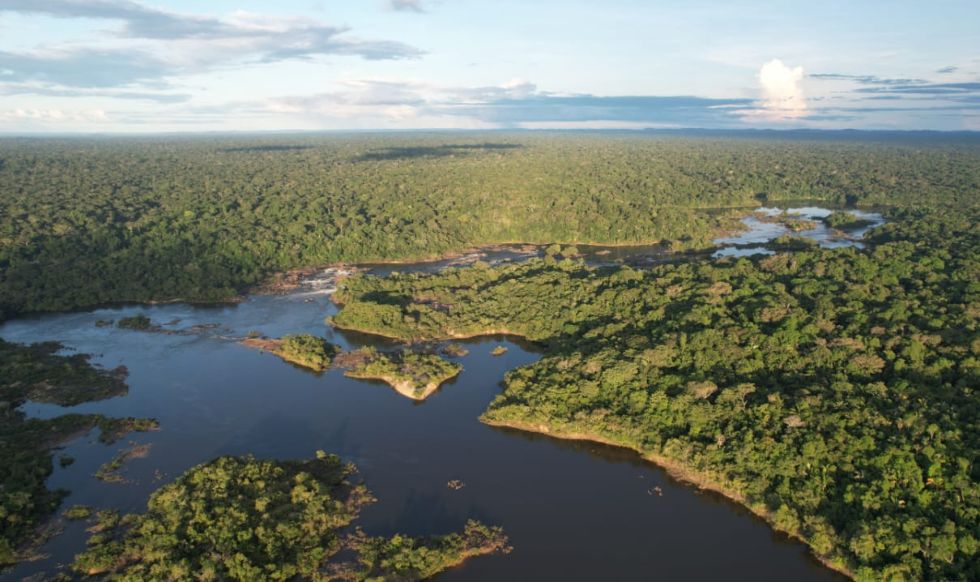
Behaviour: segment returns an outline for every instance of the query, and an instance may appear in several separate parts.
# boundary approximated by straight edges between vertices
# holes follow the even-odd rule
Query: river
[[[71,350],[94,354],[94,362],[109,368],[124,364],[129,369],[128,395],[69,408],[33,403],[23,406],[29,416],[50,417],[70,411],[157,418],[161,431],[132,435],[112,447],[97,443],[95,432],[63,447],[76,463],[64,468],[56,464],[47,486],[72,491],[62,507],[79,504],[141,512],[150,493],[192,466],[220,455],[249,453],[261,458],[310,458],[317,449],[334,452],[357,465],[360,474],[379,501],[365,509],[359,524],[370,534],[437,534],[461,529],[468,517],[504,527],[514,549],[511,554],[476,558],[438,577],[442,580],[558,579],[563,580],[838,580],[842,577],[818,564],[803,545],[778,534],[735,503],[674,480],[633,453],[597,444],[565,441],[483,425],[477,419],[500,389],[505,372],[538,359],[535,347],[512,338],[488,337],[461,342],[470,353],[458,359],[465,371],[424,402],[412,402],[381,383],[348,379],[338,369],[317,375],[291,365],[274,356],[239,345],[236,340],[255,330],[270,336],[298,333],[318,334],[347,349],[369,344],[387,350],[395,345],[375,337],[340,332],[327,326],[323,319],[337,311],[330,298],[335,271],[312,275],[303,286],[286,295],[255,295],[234,306],[163,305],[118,307],[17,319],[0,326],[0,337],[14,342],[61,341]],[[68,522],[64,532],[42,547],[48,558],[21,564],[1,577],[13,581],[69,562],[85,544],[84,522]],[[149,456],[128,461],[122,472],[128,483],[105,483],[93,477],[97,468],[131,443],[151,444]],[[96,326],[99,322],[143,313],[175,334],[162,334]],[[462,259],[515,260],[538,253],[525,248],[503,248]],[[439,269],[460,259],[435,263],[374,267],[374,273]],[[497,344],[510,348],[502,357],[489,355]],[[609,261],[609,253],[591,253],[594,262]],[[465,484],[458,490],[446,486],[453,479]],[[750,247],[764,250],[764,241],[753,241]]]

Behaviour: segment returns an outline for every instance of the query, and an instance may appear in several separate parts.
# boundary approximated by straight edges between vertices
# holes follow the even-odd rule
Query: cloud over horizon
[[[758,77],[762,93],[762,108],[753,113],[773,121],[793,120],[807,115],[808,108],[801,84],[804,74],[803,67],[799,66],[791,68],[777,58],[765,63],[760,69]]]
[[[40,14],[57,18],[86,18],[117,21],[123,26],[113,33],[117,37],[135,39],[151,43],[127,48],[115,48],[76,46],[69,48],[46,48],[17,52],[0,50],[0,83],[35,82],[48,94],[57,87],[123,87],[137,85],[166,86],[165,78],[187,73],[198,73],[235,63],[254,63],[267,64],[290,60],[302,60],[328,56],[352,56],[370,60],[417,59],[423,52],[407,44],[390,40],[366,40],[351,36],[349,27],[334,26],[302,18],[276,18],[241,12],[225,18],[188,15],[155,9],[127,0],[4,0],[0,5],[0,13]],[[20,84],[19,91],[27,92],[28,86]]]
[[[825,39],[836,31],[836,21],[810,22],[811,35],[784,34],[783,28],[761,30],[740,12],[724,11],[704,0],[691,0],[699,5],[663,11],[621,0],[592,11],[568,4],[561,27],[542,27],[555,13],[533,2],[498,5],[412,0],[331,3],[288,0],[261,5],[262,13],[236,10],[233,2],[196,4],[183,0],[0,0],[0,131],[42,130],[151,131],[170,129],[394,129],[468,127],[497,128],[641,128],[645,127],[963,129],[980,127],[980,46],[970,45],[970,29],[958,36],[945,21],[940,24],[948,45],[931,58],[905,59],[887,39],[869,39],[875,50],[835,45]],[[709,48],[682,25],[697,10],[710,11],[718,22],[698,20],[698,30],[714,31]],[[969,8],[956,20],[970,21]]]

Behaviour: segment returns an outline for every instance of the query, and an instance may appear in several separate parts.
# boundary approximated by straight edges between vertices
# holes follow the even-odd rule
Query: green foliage
[[[830,227],[838,229],[856,229],[871,224],[868,220],[861,218],[854,214],[844,211],[835,211],[822,220]]]
[[[132,432],[147,432],[159,429],[159,424],[155,419],[126,417],[107,417],[99,415],[95,415],[97,419],[96,425],[100,430],[99,441],[104,444],[112,444],[116,442],[126,435]]]
[[[337,348],[322,338],[307,334],[291,335],[283,337],[275,353],[286,360],[316,371],[323,371],[329,368],[333,357],[337,353]]]
[[[366,347],[345,355],[344,360],[347,369],[346,375],[356,378],[381,380],[388,383],[407,396],[420,399],[426,397],[436,390],[440,385],[458,375],[463,368],[460,364],[447,361],[436,354],[416,352],[405,350],[399,353],[388,353],[378,352],[374,347]]]
[[[53,470],[52,448],[95,427],[101,429],[100,440],[109,442],[132,430],[144,430],[156,426],[155,421],[143,419],[112,419],[99,415],[69,414],[49,419],[27,419],[19,407],[28,399],[69,406],[126,393],[125,369],[106,371],[93,367],[85,355],[60,356],[55,354],[62,346],[52,343],[24,346],[0,340],[0,466],[0,568],[14,563],[18,560],[18,549],[30,539],[36,528],[56,510],[67,491],[48,491],[44,483]]]
[[[0,340],[0,399],[13,408],[26,399],[65,406],[73,406],[81,403],[114,397],[127,392],[125,381],[127,371],[123,366],[108,372],[90,365],[88,355],[76,354],[69,356],[58,355],[64,346],[56,342],[48,342],[24,346]]]
[[[135,458],[143,458],[149,453],[150,445],[135,445],[120,452],[111,459],[99,467],[94,476],[100,480],[111,483],[124,483],[128,480],[120,474],[123,467],[128,460]]]
[[[658,242],[668,238],[676,249],[707,247],[716,229],[733,225],[734,206],[752,206],[759,200],[809,199],[867,204],[975,204],[980,174],[980,158],[975,140],[952,144],[936,140],[792,140],[707,137],[541,134],[415,135],[233,138],[7,139],[0,141],[0,310],[3,314],[70,309],[109,302],[169,299],[223,301],[285,269],[336,262],[428,257],[477,245],[516,241],[569,244]]]
[[[807,249],[770,256],[659,265],[650,270],[600,269],[545,259],[487,269],[450,269],[435,275],[355,276],[344,281],[338,293],[344,306],[334,323],[407,340],[431,340],[507,330],[544,344],[550,352],[539,361],[508,373],[505,389],[484,415],[485,422],[561,434],[585,435],[632,448],[683,471],[689,478],[724,490],[767,517],[776,527],[804,539],[821,557],[863,579],[980,579],[980,491],[975,460],[980,446],[980,328],[980,210],[970,208],[893,211],[893,223],[875,231],[867,249]]]
[[[469,350],[468,349],[459,344],[453,343],[449,343],[442,348],[442,352],[446,355],[450,357],[463,357],[469,354]]]
[[[349,543],[357,552],[361,570],[356,577],[371,580],[418,580],[427,579],[444,570],[454,566],[472,556],[509,550],[506,537],[500,528],[492,528],[470,519],[462,533],[456,533],[425,540],[399,535],[389,538],[358,535]]]
[[[148,330],[153,326],[150,318],[143,314],[137,314],[139,315],[121,318],[116,324],[118,328],[142,331]]]
[[[498,530],[470,523],[463,534],[453,534],[426,541],[400,536],[372,539],[359,532],[347,536],[343,531],[355,521],[362,506],[373,500],[366,488],[349,480],[355,468],[336,457],[319,452],[314,460],[291,462],[260,461],[250,457],[223,457],[196,467],[152,494],[145,513],[120,517],[111,513],[101,515],[87,550],[77,556],[72,569],[84,575],[100,575],[109,580],[179,579],[224,580],[289,580],[298,576],[313,580],[341,579],[359,580],[392,574],[398,580],[415,580],[432,575],[468,557],[502,549],[506,540]],[[345,563],[344,549],[354,553],[358,565]]]
[[[84,505],[73,505],[64,511],[63,515],[66,519],[74,521],[77,520],[84,520],[89,518],[93,515],[93,511],[91,507]]]

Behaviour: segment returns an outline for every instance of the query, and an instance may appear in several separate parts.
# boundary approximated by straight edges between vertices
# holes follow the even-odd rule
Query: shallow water
[[[868,231],[885,223],[884,217],[880,213],[850,209],[845,211],[869,222],[867,226],[841,231],[830,228],[820,220],[830,215],[833,211],[827,208],[807,206],[801,207],[783,207],[760,207],[753,214],[741,219],[746,231],[731,236],[714,239],[713,243],[720,247],[711,256],[716,258],[727,256],[747,256],[763,254],[773,254],[774,250],[765,246],[783,235],[788,234],[816,241],[821,248],[834,248],[847,247],[864,248],[860,240]],[[755,214],[762,214],[770,217],[785,216],[813,221],[816,225],[812,228],[793,233],[784,224],[760,220]]]
[[[239,305],[212,307],[183,305],[131,306],[21,319],[0,326],[0,337],[13,342],[61,341],[70,349],[95,355],[94,361],[106,367],[128,366],[130,392],[125,396],[70,408],[28,402],[24,409],[32,416],[51,417],[70,411],[153,417],[160,421],[161,431],[134,435],[111,447],[98,444],[94,433],[63,447],[77,461],[66,469],[56,465],[48,486],[72,491],[62,507],[77,504],[139,512],[152,491],[194,465],[221,455],[250,453],[263,458],[310,458],[318,448],[336,453],[358,465],[361,476],[380,501],[364,510],[360,524],[369,534],[433,534],[459,530],[469,517],[505,527],[515,551],[508,555],[477,558],[439,577],[445,580],[557,579],[568,580],[715,580],[830,580],[842,578],[813,561],[805,547],[776,533],[736,504],[672,480],[661,470],[627,451],[590,443],[570,442],[481,424],[477,419],[498,392],[505,372],[538,359],[533,347],[512,338],[488,337],[463,342],[471,353],[459,359],[465,371],[423,403],[412,402],[381,383],[348,379],[335,369],[317,376],[267,354],[238,345],[236,340],[255,330],[270,336],[307,332],[320,335],[346,348],[370,344],[386,350],[395,344],[369,336],[342,333],[327,327],[323,318],[337,312],[328,295],[334,284],[328,273],[317,276],[289,296],[252,296]],[[84,547],[84,524],[75,522],[43,548],[49,559],[23,564],[1,577],[10,581],[67,563]],[[92,477],[97,468],[132,442],[152,444],[149,457],[129,461],[122,472],[128,484],[104,483]],[[96,321],[118,318],[143,313],[175,334],[151,333],[96,326]],[[529,253],[514,249],[482,254],[481,260],[517,260]],[[379,275],[395,270],[435,270],[445,263],[375,267]],[[504,356],[491,357],[490,350],[500,344],[510,348]],[[179,332],[203,324],[219,324],[203,331]],[[466,485],[457,491],[446,486],[456,478]],[[658,485],[663,496],[649,494]]]
[[[832,210],[824,207],[806,206],[804,202],[787,202],[773,207],[759,207],[753,210],[746,210],[747,216],[742,219],[743,230],[734,234],[717,238],[712,241],[717,248],[712,252],[711,257],[766,255],[774,254],[774,250],[767,245],[786,233],[816,241],[821,248],[851,247],[864,248],[860,240],[868,231],[885,223],[882,214],[878,212],[838,208]],[[639,268],[648,267],[670,261],[689,258],[689,255],[673,253],[664,244],[626,246],[578,245],[582,257],[589,265],[604,266],[624,264]],[[830,229],[820,219],[829,215],[835,210],[842,210],[869,221],[869,225],[845,231]],[[757,213],[774,217],[784,213],[794,218],[808,219],[817,222],[814,228],[791,234],[784,224],[762,220],[756,217]]]

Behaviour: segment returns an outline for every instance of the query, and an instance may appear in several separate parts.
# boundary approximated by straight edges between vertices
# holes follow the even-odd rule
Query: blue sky
[[[925,129],[980,130],[980,1],[835,1],[810,2],[579,0],[279,0],[275,2],[238,0],[0,0],[0,132],[113,132],[469,128],[644,128],[649,127]]]

